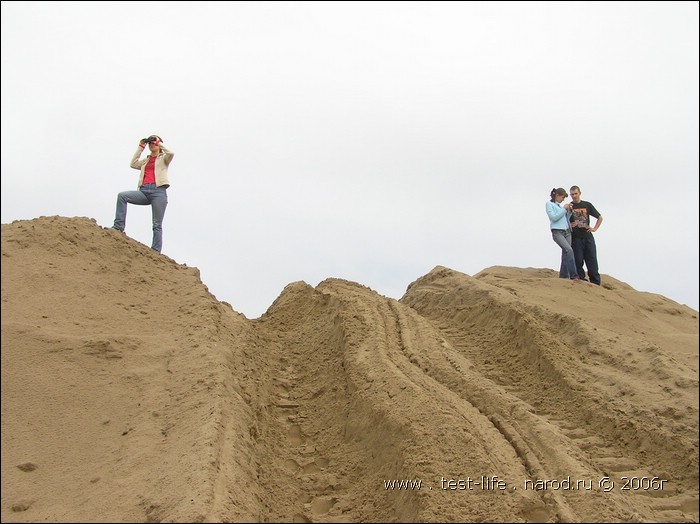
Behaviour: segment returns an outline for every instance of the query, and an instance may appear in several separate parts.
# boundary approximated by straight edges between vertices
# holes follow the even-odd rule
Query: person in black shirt
[[[597,285],[601,283],[598,265],[596,244],[593,233],[597,231],[603,221],[603,217],[593,205],[589,202],[581,200],[581,189],[577,186],[572,186],[570,190],[572,213],[570,220],[572,232],[572,244],[579,278],[585,281],[584,261],[587,269],[590,282]],[[591,228],[590,221],[591,216],[597,219],[595,225]]]

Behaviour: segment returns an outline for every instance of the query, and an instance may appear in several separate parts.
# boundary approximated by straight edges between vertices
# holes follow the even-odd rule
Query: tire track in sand
[[[509,296],[470,277],[446,270],[434,272],[413,284],[402,301],[430,319],[444,337],[444,348],[458,373],[469,368],[511,394],[510,404],[519,408],[507,410],[483,396],[476,398],[474,388],[464,391],[493,421],[512,442],[535,478],[597,480],[604,476],[619,478],[623,476],[654,477],[653,470],[668,478],[681,479],[681,475],[665,473],[666,468],[653,468],[652,464],[665,463],[670,471],[682,470],[685,460],[675,467],[670,457],[650,457],[639,452],[634,427],[650,425],[625,416],[628,411],[614,410],[614,399],[593,395],[594,389],[591,384],[600,375],[592,375],[577,363],[575,347],[566,347],[559,337],[568,331],[586,333],[576,320],[557,315],[533,316],[533,308],[525,309]],[[659,511],[659,520],[684,520],[683,511],[696,500],[682,495],[683,488],[672,488],[664,490],[642,490],[602,494],[604,498],[587,505],[592,514],[604,508],[606,514],[635,515],[642,507],[644,515]],[[570,506],[582,509],[579,491],[555,493],[570,501]],[[595,336],[587,332],[587,339]]]

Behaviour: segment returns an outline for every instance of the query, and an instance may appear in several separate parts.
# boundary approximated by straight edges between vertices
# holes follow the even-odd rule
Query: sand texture
[[[197,269],[179,263],[89,218],[52,216],[2,225],[2,522],[698,522],[698,312],[659,295],[641,292],[607,274],[601,287],[559,279],[553,269],[492,267],[472,276],[439,266],[410,284],[401,300],[390,299],[358,283],[330,278],[313,287],[303,282],[290,282],[262,317],[250,320],[210,294]]]

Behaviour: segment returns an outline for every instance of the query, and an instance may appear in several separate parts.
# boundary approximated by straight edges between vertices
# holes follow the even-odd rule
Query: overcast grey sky
[[[560,250],[551,239],[545,205],[552,187],[578,185],[605,218],[596,236],[601,271],[643,291],[658,293],[698,310],[698,2],[8,2],[2,1],[2,223],[51,215],[91,217],[103,226],[112,226],[117,192],[135,189],[139,173],[128,166],[140,138],[158,133],[176,154],[170,168],[169,206],[164,219],[163,253],[180,263],[197,267],[211,293],[251,319],[262,315],[287,284],[301,279],[314,286],[330,276],[356,281],[392,298],[400,298],[410,283],[440,264],[471,275],[493,265],[559,269]],[[150,207],[128,206],[126,234],[151,246]]]

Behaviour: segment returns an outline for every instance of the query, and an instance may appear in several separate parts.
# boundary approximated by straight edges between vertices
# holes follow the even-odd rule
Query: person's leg
[[[597,285],[601,284],[597,258],[597,250],[594,238],[592,234],[589,234],[587,239],[586,237],[584,256],[589,279],[593,283]]]
[[[149,201],[148,197],[140,191],[136,190],[137,191],[125,191],[118,194],[116,206],[115,218],[113,228],[123,232],[125,229],[125,224],[127,212],[127,204],[129,203],[139,205],[148,205]]]
[[[156,188],[148,192],[152,208],[152,225],[153,233],[152,244],[151,248],[160,253],[162,248],[162,224],[168,201],[167,198],[167,190],[164,188]]]
[[[586,274],[584,270],[584,260],[585,242],[585,238],[583,238],[572,236],[572,244],[577,272],[579,278],[584,279]]]
[[[579,280],[580,278],[577,271],[575,258],[573,249],[571,244],[572,240],[572,236],[571,231],[567,230],[564,235],[566,240],[568,249],[565,249],[564,253],[566,257],[566,263],[568,268],[569,278]]]
[[[573,250],[571,246],[571,235],[569,231],[552,230],[552,238],[562,250],[562,265],[560,268],[560,278],[578,278]]]
[[[559,278],[569,278],[568,273],[566,266],[565,259],[564,249],[563,245],[565,241],[563,237],[562,232],[555,230],[551,230],[552,238],[557,245],[561,248],[561,256],[559,274]]]

